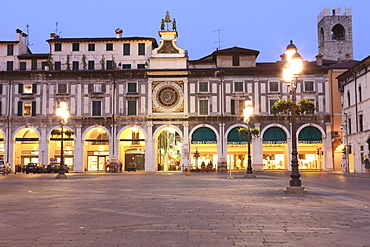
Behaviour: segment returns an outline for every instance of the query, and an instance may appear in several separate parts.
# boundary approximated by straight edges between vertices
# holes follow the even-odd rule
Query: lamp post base
[[[288,186],[284,191],[285,194],[306,194],[307,192],[307,190],[302,186]]]
[[[54,178],[59,179],[67,179],[68,177],[64,174],[59,174]]]
[[[246,178],[255,178],[257,177],[253,174],[247,174],[243,177]]]

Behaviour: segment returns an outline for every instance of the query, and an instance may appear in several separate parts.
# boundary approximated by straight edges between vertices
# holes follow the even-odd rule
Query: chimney
[[[318,66],[322,66],[323,65],[322,62],[323,55],[320,54],[315,57],[316,59],[316,63]]]
[[[56,39],[60,37],[54,33],[50,33],[50,39]]]
[[[28,35],[24,33],[22,33],[21,36],[22,36],[21,39],[21,54],[27,54],[27,37]]]
[[[22,31],[20,29],[16,29],[16,41],[21,41],[21,37]]]
[[[115,31],[117,40],[118,39],[123,37],[122,36],[123,30],[119,28],[118,27]]]
[[[347,53],[345,56],[345,60],[351,60],[352,59],[351,55]]]

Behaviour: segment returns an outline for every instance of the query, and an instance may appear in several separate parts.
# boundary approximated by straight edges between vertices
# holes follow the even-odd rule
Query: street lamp
[[[290,182],[290,186],[286,188],[285,193],[290,194],[299,194],[306,193],[306,190],[301,185],[300,175],[299,170],[297,144],[296,131],[297,133],[296,124],[296,95],[297,79],[302,70],[302,58],[298,51],[297,47],[294,45],[292,39],[286,49],[285,59],[285,63],[283,69],[283,77],[287,84],[289,93],[291,97],[293,104],[293,108],[291,112],[291,126],[292,154],[291,164],[292,170],[290,175],[291,179]]]
[[[63,145],[64,137],[64,126],[67,122],[69,117],[69,112],[67,109],[67,103],[65,102],[60,102],[59,107],[56,111],[56,115],[59,117],[61,117],[60,126],[61,124],[61,156],[60,163],[59,174],[55,177],[58,179],[64,179],[68,177],[65,174],[64,154],[64,148],[63,150],[64,143]]]
[[[247,135],[248,141],[248,163],[246,175],[244,177],[254,178],[256,177],[253,173],[251,162],[251,152],[250,148],[251,140],[251,130],[249,126],[249,121],[252,114],[253,116],[253,110],[252,101],[248,96],[246,100],[245,99],[244,116],[244,122],[246,123],[248,131],[248,137]]]

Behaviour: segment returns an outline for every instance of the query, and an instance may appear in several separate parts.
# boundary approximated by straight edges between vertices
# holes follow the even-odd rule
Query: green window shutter
[[[137,115],[137,101],[128,101],[128,114],[126,115]]]
[[[139,43],[138,46],[138,55],[145,55],[145,43]]]
[[[32,101],[32,104],[31,109],[32,107],[31,112],[32,110],[31,114],[32,116],[36,116],[36,101]]]
[[[23,84],[18,84],[18,93],[21,94],[23,93],[23,88],[24,88]]]
[[[23,102],[22,101],[18,101],[18,111],[17,115],[19,116],[23,116]]]
[[[130,55],[130,44],[128,43],[124,44],[123,45],[123,55]]]
[[[137,84],[135,83],[128,83],[128,93],[136,93],[137,91]]]
[[[35,94],[37,93],[37,84],[33,84],[32,87],[32,93]]]

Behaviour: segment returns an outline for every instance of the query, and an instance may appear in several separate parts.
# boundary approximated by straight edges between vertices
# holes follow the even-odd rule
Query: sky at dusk
[[[261,51],[256,61],[261,62],[277,61],[292,38],[300,53],[305,60],[314,60],[318,53],[317,42],[317,15],[326,7],[334,8],[341,7],[344,14],[345,7],[352,7],[353,34],[354,48],[354,59],[361,60],[370,55],[370,43],[369,20],[370,0],[364,0],[226,0],[143,0],[139,1],[117,0],[65,0],[61,1],[47,0],[20,0],[16,1],[0,0],[1,11],[0,20],[0,41],[15,40],[15,30],[18,28],[29,35],[30,48],[33,53],[49,53],[49,47],[46,41],[52,32],[57,32],[62,38],[104,37],[115,37],[115,29],[120,28],[124,30],[123,37],[138,36],[156,38],[159,44],[160,21],[165,17],[166,11],[170,12],[171,19],[176,19],[178,32],[177,45],[188,51],[190,59],[198,59],[208,55],[218,48],[222,49],[236,46]]]

